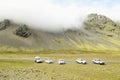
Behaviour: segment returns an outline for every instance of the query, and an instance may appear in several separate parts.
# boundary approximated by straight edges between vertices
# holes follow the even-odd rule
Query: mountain
[[[112,20],[109,18],[103,15],[93,14],[89,14],[85,20],[83,24],[83,27],[79,29],[69,29],[64,31],[58,32],[48,32],[40,30],[37,30],[30,28],[26,25],[21,25],[13,23],[6,19],[0,22],[0,51],[30,51],[49,50],[119,50],[120,48],[120,26]]]

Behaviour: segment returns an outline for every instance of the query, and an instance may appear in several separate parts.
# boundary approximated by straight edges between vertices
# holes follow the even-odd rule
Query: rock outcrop
[[[6,19],[5,20],[0,22],[0,30],[4,30],[10,25],[10,21]]]
[[[103,15],[93,14],[89,14],[85,21],[84,22],[87,27],[85,28],[91,30],[95,32],[107,35],[112,35],[113,36],[114,34],[117,35],[115,34],[119,35],[120,33],[120,26],[114,22],[114,21],[107,17]]]
[[[16,29],[15,34],[21,37],[28,38],[31,34],[31,33],[26,25],[21,25],[20,27]]]
[[[100,29],[105,27],[106,24],[108,24],[112,26],[116,26],[118,25],[109,18],[103,15],[93,14],[89,14],[85,21],[85,24],[90,26],[94,26],[100,28]]]

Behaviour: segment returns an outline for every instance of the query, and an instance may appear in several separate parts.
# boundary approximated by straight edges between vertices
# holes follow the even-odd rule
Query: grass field
[[[34,61],[14,61],[4,60],[0,60],[0,80],[120,80],[120,63],[110,62],[109,62],[105,65],[98,65],[91,63],[93,62],[87,62],[89,63],[85,65],[74,63],[76,62],[69,62],[64,65],[60,65],[56,62],[52,64],[41,63],[41,64],[34,63]],[[61,58],[65,60],[74,60],[77,58],[83,58],[87,60],[87,61],[91,61],[94,58],[100,58],[106,61],[109,60],[120,60],[120,55],[117,51],[117,53],[101,54],[103,53],[82,53],[80,54],[76,53],[71,54],[54,52],[55,53],[51,52],[49,53],[51,54],[47,54],[50,52],[42,52],[38,53],[0,53],[0,58],[29,58],[34,60],[35,55],[36,56],[40,56],[43,59],[47,58],[51,58],[57,60]]]

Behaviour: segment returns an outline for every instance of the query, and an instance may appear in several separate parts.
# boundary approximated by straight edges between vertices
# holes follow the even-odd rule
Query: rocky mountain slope
[[[72,29],[71,29],[56,33],[48,32],[37,30],[31,29],[26,25],[21,25],[15,24],[9,21],[10,20],[5,20],[0,22],[0,51],[12,51],[23,50],[21,51],[30,50],[28,51],[35,50],[119,50],[120,48],[120,26],[109,18],[103,15],[93,14],[89,14],[85,21],[84,22],[83,28],[74,30]]]

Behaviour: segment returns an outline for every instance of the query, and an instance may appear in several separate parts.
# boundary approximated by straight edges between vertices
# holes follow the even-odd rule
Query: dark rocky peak
[[[6,19],[0,22],[0,30],[5,30],[9,25],[10,27],[10,21]]]
[[[89,26],[93,26],[98,27],[102,29],[102,28],[107,27],[105,25],[117,26],[117,24],[109,18],[103,15],[93,14],[89,14],[86,19],[85,22],[85,24]]]
[[[16,35],[21,37],[28,38],[31,34],[31,33],[28,27],[26,26],[28,25],[20,25],[19,28],[16,29],[15,33]]]
[[[104,35],[116,34],[114,35],[118,34],[116,35],[120,34],[120,26],[112,20],[109,18],[103,15],[93,14],[89,14],[85,20],[84,22],[86,27],[85,28],[89,30],[91,30],[97,33],[106,34]]]

